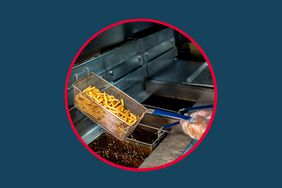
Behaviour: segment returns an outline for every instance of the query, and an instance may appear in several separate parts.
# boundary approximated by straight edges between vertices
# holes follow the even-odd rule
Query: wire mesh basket
[[[144,115],[146,111],[146,108],[129,96],[102,78],[95,74],[95,73],[91,72],[85,77],[79,80],[77,75],[77,82],[73,83],[74,93],[74,103],[75,107],[107,131],[117,138],[121,140],[125,140],[133,131]],[[109,110],[107,109],[96,101],[91,98],[86,94],[82,91],[91,85],[94,86],[102,92],[106,92],[108,94],[113,96],[118,99],[123,99],[126,110],[127,109],[132,113],[139,117],[136,122],[132,125],[129,124]]]

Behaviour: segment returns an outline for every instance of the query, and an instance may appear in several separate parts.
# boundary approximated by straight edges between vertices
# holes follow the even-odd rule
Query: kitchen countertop
[[[172,132],[167,135],[166,137],[154,150],[145,160],[141,165],[139,168],[147,168],[154,167],[166,164],[175,160],[179,157],[183,155],[185,151],[193,139],[182,131],[182,127],[179,125],[172,127]],[[206,100],[199,99],[195,105],[193,106],[197,106],[206,104],[205,102],[201,102]]]
[[[182,126],[178,125],[172,129],[172,133],[168,134],[164,140],[155,149],[146,159],[141,165],[139,168],[146,168],[158,166],[166,164],[173,161],[182,155],[192,140],[192,138],[187,135],[181,130],[181,127]]]

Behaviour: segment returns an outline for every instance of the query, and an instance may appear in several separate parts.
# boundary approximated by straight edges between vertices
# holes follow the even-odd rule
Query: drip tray
[[[141,165],[146,158],[150,155],[153,150],[165,137],[167,133],[163,132],[158,134],[158,129],[150,126],[139,124],[130,136],[124,141],[119,140],[107,133],[103,133],[88,145],[92,150],[102,157],[112,162],[123,166],[137,168]]]

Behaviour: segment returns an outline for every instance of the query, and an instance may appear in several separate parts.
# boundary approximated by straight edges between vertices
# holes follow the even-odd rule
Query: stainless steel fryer
[[[190,83],[186,82],[189,80],[202,64],[201,62],[182,59],[178,57],[179,50],[175,44],[175,40],[172,29],[167,28],[150,34],[131,39],[120,46],[115,47],[97,56],[93,56],[82,63],[75,65],[70,78],[68,92],[68,103],[71,116],[76,129],[85,143],[89,144],[103,131],[99,126],[74,107],[74,93],[72,85],[75,80],[75,75],[81,72],[86,66],[90,70],[131,96],[139,102],[145,105],[144,101],[152,95],[163,96],[174,100],[183,99],[194,102],[190,105],[198,105],[211,103],[214,98],[214,94],[209,72],[207,68],[201,73]],[[192,139],[185,135],[180,130],[167,135],[148,157],[140,167],[150,167],[165,164],[181,156]],[[159,117],[152,115],[145,114],[142,120],[139,124],[148,124],[158,128],[162,125],[173,122],[163,122],[164,118]],[[156,104],[151,105],[158,108],[163,106]],[[87,76],[87,72],[83,72],[80,76]],[[176,129],[181,127],[174,127]]]

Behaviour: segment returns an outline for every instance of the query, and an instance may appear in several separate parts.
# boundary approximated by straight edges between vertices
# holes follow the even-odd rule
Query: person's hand
[[[212,112],[211,110],[201,110],[194,112],[191,114],[190,115],[191,117],[196,118],[198,116],[200,116],[208,120],[210,120]]]
[[[190,115],[192,118],[192,119],[188,121],[186,120],[181,120],[180,123],[182,126],[183,131],[188,135],[194,139],[199,140],[205,131],[208,125],[211,115],[212,112],[207,110],[202,110],[194,112]]]

